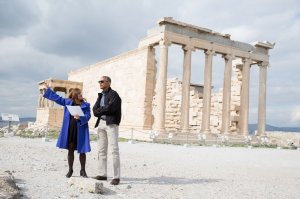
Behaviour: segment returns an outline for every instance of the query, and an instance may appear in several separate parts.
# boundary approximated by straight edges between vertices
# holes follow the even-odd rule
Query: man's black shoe
[[[109,183],[112,185],[118,185],[120,183],[120,179],[114,179]]]
[[[107,176],[95,176],[97,177],[93,177],[93,179],[100,180],[107,180]]]

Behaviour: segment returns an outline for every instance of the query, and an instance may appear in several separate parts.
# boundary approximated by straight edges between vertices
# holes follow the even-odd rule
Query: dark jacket
[[[102,97],[102,93],[98,93],[98,98],[93,108],[93,113],[95,117],[98,117],[97,121],[95,125],[95,129],[99,124],[101,115],[102,116],[105,115],[106,117],[106,124],[108,125],[113,124],[117,124],[118,126],[121,120],[121,99],[116,91],[115,91],[110,88],[109,88],[105,97],[105,103],[104,101],[105,106],[101,108],[100,105],[100,101]]]

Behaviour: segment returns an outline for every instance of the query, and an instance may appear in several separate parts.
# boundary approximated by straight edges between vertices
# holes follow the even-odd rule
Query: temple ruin
[[[45,87],[44,82],[46,81],[42,81],[40,82],[39,83],[39,95],[37,112],[35,125],[40,126],[46,126],[51,129],[56,129],[60,128],[62,123],[63,117],[63,111],[62,107],[55,107],[54,102],[47,99],[43,97]],[[72,89],[77,88],[82,89],[84,85],[80,82],[76,82],[64,80],[60,80],[49,78],[51,79],[46,80],[49,84],[49,85],[55,92],[59,92],[64,93],[66,97],[67,97]]]
[[[147,36],[139,42],[138,48],[106,60],[72,71],[68,75],[68,80],[51,80],[50,86],[56,91],[61,91],[68,93],[69,89],[76,87],[83,89],[83,95],[92,106],[96,100],[99,89],[98,80],[100,76],[105,75],[110,76],[112,80],[112,88],[118,92],[122,99],[122,120],[119,129],[134,129],[145,132],[151,130],[162,134],[171,131],[175,131],[179,133],[199,132],[206,134],[219,133],[223,134],[248,135],[249,99],[249,88],[250,66],[259,66],[259,95],[257,135],[265,135],[266,113],[266,87],[267,69],[269,65],[269,49],[273,49],[275,44],[268,42],[255,42],[250,44],[232,40],[229,34],[222,34],[212,30],[174,20],[169,16],[158,21],[157,27],[149,30]],[[168,50],[171,45],[182,45],[183,61],[183,69],[182,80],[167,78],[168,64]],[[40,98],[37,113],[37,123],[51,123],[58,126],[62,116],[62,108],[55,109],[52,105]],[[205,54],[204,73],[204,85],[195,85],[191,83],[191,59],[194,51],[201,51]],[[223,88],[220,92],[212,93],[212,63],[215,54],[221,54],[224,60],[224,79]],[[156,61],[155,54],[156,48],[160,48],[159,60]],[[90,121],[90,126],[94,125],[96,118],[92,117]],[[40,92],[43,87],[43,81],[39,86]]]

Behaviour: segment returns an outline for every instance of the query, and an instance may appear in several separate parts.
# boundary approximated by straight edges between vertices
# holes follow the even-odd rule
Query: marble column
[[[265,134],[266,116],[266,86],[267,70],[268,62],[263,62],[258,65],[259,67],[259,92],[258,111],[258,122],[257,131],[257,135],[262,136],[266,135]]]
[[[201,133],[210,133],[210,122],[211,102],[211,96],[212,76],[212,63],[213,55],[215,55],[215,52],[211,50],[206,50],[205,53],[205,59],[204,78],[204,82],[203,101],[202,122],[201,127]]]
[[[159,43],[160,49],[160,56],[158,72],[156,84],[156,95],[157,109],[155,117],[154,128],[154,130],[161,132],[165,132],[165,119],[166,99],[166,95],[167,79],[167,75],[168,55],[168,46],[171,44],[164,40]]]
[[[52,101],[48,102],[51,103],[49,105],[50,107],[54,107],[55,103]]]
[[[40,89],[39,92],[40,92],[39,95],[38,104],[38,108],[42,108],[43,106],[43,97],[44,99],[43,94],[43,89]]]
[[[252,62],[252,60],[248,58],[241,60],[243,61],[242,76],[242,84],[240,100],[240,106],[239,133],[243,135],[248,135],[248,128],[249,108],[249,91],[250,71],[250,65]]]
[[[55,104],[54,101],[50,100],[49,100],[45,98],[45,106],[49,108],[53,108]],[[49,87],[54,91],[57,95],[57,90],[56,92],[55,88]],[[65,96],[66,98],[69,96]]]
[[[226,54],[228,55],[224,55],[223,57],[225,60],[224,80],[223,87],[223,95],[222,114],[222,122],[221,133],[225,134],[229,134],[230,132],[230,116],[231,96],[231,85],[232,67],[232,63],[234,56],[230,54]]]
[[[182,132],[184,133],[189,132],[189,118],[190,98],[190,90],[191,70],[191,54],[194,49],[192,46],[184,46],[183,48],[184,52],[183,71],[182,86],[182,90],[181,109],[181,124],[180,122]]]

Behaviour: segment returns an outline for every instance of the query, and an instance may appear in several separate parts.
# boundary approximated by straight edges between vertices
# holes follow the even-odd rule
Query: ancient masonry
[[[67,80],[48,79],[50,86],[56,91],[61,91],[67,94],[71,88],[79,87],[83,89],[83,96],[93,105],[100,90],[97,82],[102,74],[112,77],[112,88],[118,92],[122,99],[122,121],[119,129],[133,129],[143,132],[151,130],[163,134],[174,130],[178,133],[198,132],[209,134],[219,133],[229,135],[248,135],[249,93],[250,68],[259,67],[259,93],[258,118],[258,135],[265,135],[266,107],[266,86],[267,70],[269,63],[269,50],[276,45],[269,42],[255,42],[250,44],[232,40],[229,34],[222,34],[209,29],[200,27],[174,20],[169,16],[158,21],[158,26],[149,30],[147,36],[140,41],[138,48],[109,59],[70,72]],[[37,120],[35,126],[47,125],[51,128],[57,127],[61,124],[62,108],[56,107],[39,97],[39,106],[37,110]],[[167,79],[168,63],[168,49],[173,45],[182,45],[183,61],[183,72],[181,81],[174,79]],[[204,73],[204,85],[194,85],[191,81],[191,68],[193,51],[201,51],[205,54]],[[212,93],[212,67],[213,57],[217,54],[222,55],[224,62],[224,78],[223,89],[216,93]],[[43,93],[44,81],[39,83],[39,90]],[[92,117],[90,123],[90,127],[95,123],[96,118]],[[155,53],[158,48],[160,52],[156,61]]]
[[[176,78],[172,79],[168,79],[167,82],[166,105],[166,120],[165,127],[168,132],[178,132],[180,129],[180,113],[181,95],[182,91],[181,89],[182,83]],[[191,84],[190,91],[190,119],[189,117],[190,125],[190,133],[198,133],[201,131],[201,127],[203,107],[203,85],[199,85]],[[240,93],[242,81],[242,74],[241,67],[236,67],[235,65],[232,78],[231,109],[231,122],[230,127],[231,132],[237,132],[239,115],[240,101]],[[211,101],[211,105],[210,128],[212,133],[219,133],[221,129],[222,115],[222,88],[220,92],[212,93]],[[154,108],[155,110],[155,103]]]

